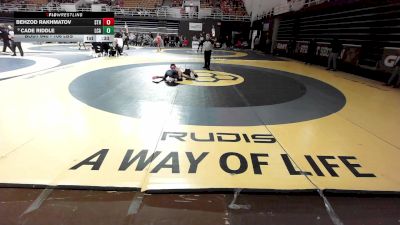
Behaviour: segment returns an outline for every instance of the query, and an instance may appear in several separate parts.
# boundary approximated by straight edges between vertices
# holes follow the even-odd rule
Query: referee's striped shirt
[[[203,50],[206,51],[211,51],[213,48],[213,43],[209,40],[205,40],[203,44]]]

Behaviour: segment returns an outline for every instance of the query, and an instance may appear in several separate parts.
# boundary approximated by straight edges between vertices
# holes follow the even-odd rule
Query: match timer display
[[[114,17],[114,13],[110,12],[14,12],[14,32],[16,41],[26,41],[34,42],[38,41],[49,42],[112,42],[114,37],[114,26],[115,22]]]

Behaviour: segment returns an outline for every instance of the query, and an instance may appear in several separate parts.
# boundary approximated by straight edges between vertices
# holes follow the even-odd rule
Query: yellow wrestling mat
[[[73,64],[47,73],[34,74],[0,82],[0,184],[7,186],[29,186],[36,185],[86,188],[158,190],[221,189],[282,190],[320,190],[400,192],[400,177],[397,173],[400,169],[400,138],[398,130],[400,122],[400,91],[384,87],[377,82],[341,72],[328,72],[323,68],[307,66],[295,61],[277,61],[228,59],[214,60],[211,65],[217,68],[214,73],[200,70],[199,75],[213,77],[202,81],[212,82],[219,76],[218,82],[224,82],[193,98],[192,93],[203,87],[187,81],[176,87],[150,83],[154,74],[141,72],[141,68],[160,65],[167,70],[172,57],[162,52],[158,58],[130,56],[115,58],[98,58]],[[240,71],[218,71],[219,69],[232,67],[254,68],[258,77],[268,76],[262,70],[277,71],[271,78],[280,76],[280,72],[300,75],[303,79],[310,79],[323,85],[328,84],[344,95],[346,101],[337,111],[330,113],[320,109],[323,115],[298,120],[294,118],[308,110],[297,106],[286,112],[287,122],[268,122],[271,115],[263,114],[264,105],[243,96],[239,87],[253,78]],[[201,104],[208,94],[218,90],[235,93],[248,101],[231,107],[223,104],[236,99],[218,94],[209,100],[210,107]],[[96,71],[112,71],[113,68],[142,79],[129,83],[112,83],[117,79],[129,79],[106,72],[101,74]],[[118,113],[101,108],[108,95],[121,94],[108,103],[107,107],[130,106],[129,110]],[[299,95],[282,103],[270,102],[268,107],[282,106],[303,98],[310,89],[299,86]],[[139,109],[130,102],[118,102],[125,96],[133,94],[142,97],[133,101],[142,104]],[[176,64],[203,63],[200,59],[174,59]],[[145,85],[153,85],[167,94],[155,97],[157,90],[147,91]],[[106,91],[101,94],[87,90],[96,87]],[[85,88],[79,89],[81,80],[86,77]],[[208,108],[217,111],[201,117]],[[311,99],[321,97],[323,102],[325,96],[309,95]],[[99,84],[95,76],[108,81]],[[140,111],[132,117],[130,109]],[[258,98],[268,100],[271,96],[263,95]],[[87,103],[83,99],[93,99],[97,101]],[[187,101],[191,101],[190,110],[186,108]],[[128,72],[138,64],[136,72]],[[181,100],[178,94],[187,91]],[[180,122],[183,117],[192,122]],[[232,121],[224,126],[224,120]],[[268,108],[272,113],[276,108]],[[94,77],[84,76],[91,73]],[[235,114],[237,109],[244,110]],[[240,124],[246,120],[249,124]],[[207,124],[201,125],[207,119]]]

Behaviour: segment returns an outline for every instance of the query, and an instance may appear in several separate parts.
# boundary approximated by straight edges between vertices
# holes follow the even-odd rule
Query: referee
[[[208,33],[206,36],[206,39],[203,44],[204,53],[204,57],[205,63],[203,68],[210,70],[210,63],[213,46],[213,42],[210,40],[210,36]]]
[[[6,52],[6,48],[8,47],[13,52],[12,46],[10,44],[9,32],[7,31],[5,27],[0,27],[0,36],[3,40],[3,52]]]
[[[8,26],[9,30],[9,37],[11,41],[11,48],[13,52],[13,55],[11,56],[16,56],[16,50],[17,46],[20,53],[21,56],[24,56],[24,53],[21,46],[21,42],[18,42],[13,39],[15,38],[13,29],[10,25]]]

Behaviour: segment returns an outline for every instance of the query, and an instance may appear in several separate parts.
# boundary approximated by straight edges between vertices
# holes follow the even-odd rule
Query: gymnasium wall
[[[295,58],[302,58],[302,55],[307,52],[307,45],[308,41],[314,38],[318,43],[319,48],[316,53],[321,59],[327,56],[330,50],[329,45],[333,38],[337,38],[341,43],[351,48],[351,51],[356,53],[351,63],[355,66],[366,68],[372,70],[376,70],[390,72],[390,65],[393,64],[393,60],[387,59],[388,55],[392,57],[400,53],[400,1],[386,0],[379,1],[367,0],[351,1],[332,1],[295,12],[287,13],[275,18],[279,23],[277,40],[274,44],[275,52],[278,54],[290,55]]]

